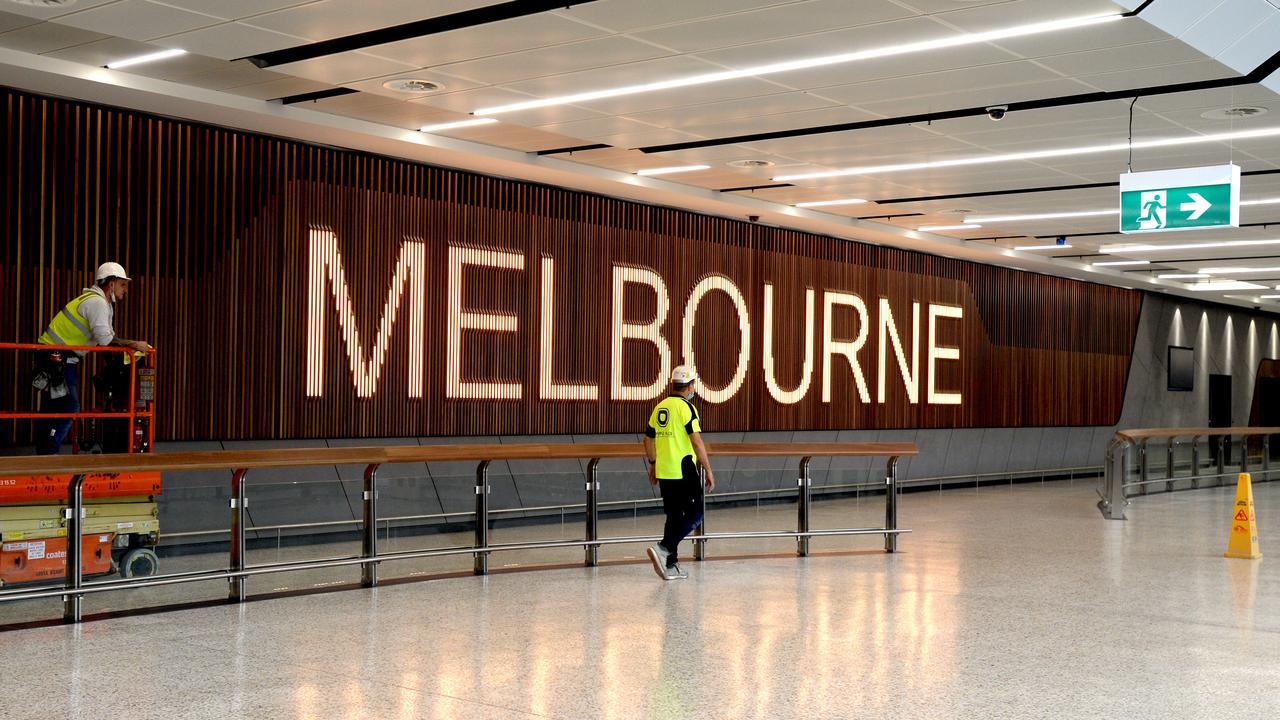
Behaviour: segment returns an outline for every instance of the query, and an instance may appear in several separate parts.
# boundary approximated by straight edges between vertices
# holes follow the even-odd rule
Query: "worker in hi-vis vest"
[[[81,346],[116,344],[132,348],[139,352],[148,352],[152,347],[143,341],[125,339],[116,335],[113,328],[114,305],[127,295],[130,279],[121,265],[113,261],[100,265],[95,274],[95,285],[84,289],[54,317],[38,340],[39,344]],[[49,401],[43,407],[49,413],[75,413],[80,411],[78,391],[78,364],[85,353],[81,350],[61,354],[63,382],[50,394]],[[40,423],[37,427],[37,454],[57,454],[72,424],[72,418],[58,418]]]
[[[646,550],[658,576],[665,580],[685,579],[689,575],[678,566],[678,544],[702,521],[703,487],[698,469],[699,463],[705,472],[706,491],[714,489],[715,481],[705,444],[702,439],[699,414],[691,402],[697,380],[695,371],[691,367],[679,366],[672,371],[670,395],[655,407],[650,417],[643,444],[649,464],[649,480],[660,487],[666,519],[662,540]]]

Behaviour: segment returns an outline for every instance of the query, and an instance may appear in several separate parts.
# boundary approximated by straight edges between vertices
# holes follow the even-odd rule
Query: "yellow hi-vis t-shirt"
[[[692,404],[682,396],[671,395],[656,406],[651,415],[646,433],[648,437],[656,439],[656,479],[698,479],[696,459],[690,435],[701,431],[698,413]]]

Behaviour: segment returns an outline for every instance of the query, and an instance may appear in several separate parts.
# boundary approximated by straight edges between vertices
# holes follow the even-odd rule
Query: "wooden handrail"
[[[1133,443],[1143,439],[1184,437],[1218,435],[1263,435],[1280,434],[1280,428],[1272,427],[1220,427],[1216,428],[1158,428],[1125,430],[1116,432],[1115,437],[1120,440]]]
[[[232,451],[227,450],[165,453],[43,456],[14,456],[0,458],[0,476],[57,475],[134,471],[181,471],[339,465],[343,464],[370,465],[391,463],[501,460],[537,460],[642,457],[641,443],[545,444],[412,445],[339,448],[305,448]],[[712,455],[743,457],[863,456],[913,456],[919,454],[915,443],[807,443],[723,443],[708,447]]]

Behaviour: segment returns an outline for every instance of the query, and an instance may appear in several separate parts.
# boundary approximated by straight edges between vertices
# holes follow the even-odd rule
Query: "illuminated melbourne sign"
[[[727,380],[713,385],[704,371],[698,394],[705,403],[727,403],[748,388],[754,361],[761,367],[763,388],[779,406],[799,404],[817,390],[821,404],[846,403],[852,398],[835,396],[836,379],[848,378],[858,403],[885,404],[891,382],[901,382],[908,404],[962,405],[962,392],[940,388],[938,377],[944,363],[961,361],[962,347],[941,341],[945,323],[962,323],[965,314],[959,305],[913,300],[895,307],[886,296],[869,300],[848,288],[807,288],[793,297],[780,297],[774,282],[760,282],[760,307],[752,307],[742,286],[710,266],[690,288],[672,288],[657,269],[619,261],[608,263],[607,296],[588,298],[591,303],[609,303],[607,337],[576,337],[574,343],[608,343],[607,389],[594,382],[558,382],[554,359],[557,299],[556,257],[529,257],[525,252],[449,243],[442,276],[429,273],[427,244],[416,238],[405,238],[388,270],[391,280],[375,326],[360,328],[353,306],[351,283],[333,231],[312,227],[308,239],[306,396],[322,398],[326,391],[326,357],[331,343],[338,342],[346,354],[349,382],[360,399],[378,395],[394,332],[408,333],[407,398],[417,399],[438,393],[430,384],[437,382],[447,400],[514,401],[535,397],[539,401],[588,402],[603,400],[647,403],[665,394],[672,365],[706,366],[711,360],[695,353],[700,337],[713,334],[714,347],[739,349],[713,361],[728,369]],[[536,377],[469,378],[463,363],[463,344],[471,334],[510,334],[522,331],[522,323],[535,324]],[[530,289],[524,313],[469,306],[465,299],[478,271],[513,273]],[[637,382],[626,366],[628,344],[643,345],[658,358],[649,376]],[[726,301],[735,319],[728,324],[699,326],[700,310],[715,295]],[[804,305],[800,347],[776,347],[774,338],[781,322],[794,322]],[[778,359],[783,352],[803,356],[798,378],[784,386],[777,376]],[[628,316],[626,298],[636,291],[651,295],[653,311],[645,317]],[[444,284],[442,311],[428,315],[428,287]],[[444,353],[441,377],[428,377],[427,352]],[[427,348],[428,328],[443,327],[444,343]],[[852,334],[837,334],[837,317],[852,316]],[[336,314],[339,337],[332,337],[332,314]],[[965,337],[954,326],[946,337]]]

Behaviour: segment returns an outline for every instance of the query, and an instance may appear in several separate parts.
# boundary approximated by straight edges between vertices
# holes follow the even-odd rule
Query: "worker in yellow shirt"
[[[649,465],[649,482],[660,487],[666,519],[662,541],[646,549],[657,575],[664,580],[684,579],[689,575],[679,567],[677,551],[679,543],[700,524],[703,493],[703,485],[698,472],[699,463],[705,472],[705,485],[707,492],[715,488],[715,481],[705,444],[702,439],[699,415],[691,401],[697,381],[696,373],[691,367],[679,366],[672,371],[670,395],[655,407],[651,415],[643,442]]]

